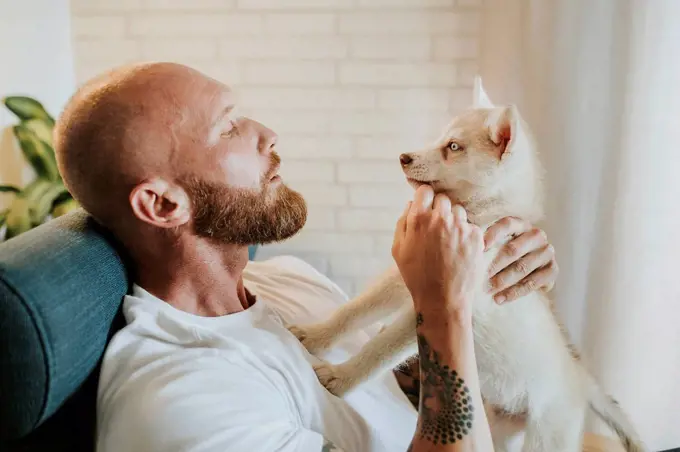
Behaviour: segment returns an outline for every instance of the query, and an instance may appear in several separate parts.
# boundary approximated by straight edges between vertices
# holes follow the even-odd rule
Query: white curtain
[[[680,266],[677,262],[680,257],[680,0],[485,0],[480,72],[493,102],[516,102],[535,133],[547,172],[547,218],[543,226],[556,247],[561,273],[555,292],[560,314],[572,337],[584,353],[586,363],[609,393],[616,397],[637,426],[642,437],[653,451],[680,447]],[[590,427],[600,433],[610,433],[595,422]]]

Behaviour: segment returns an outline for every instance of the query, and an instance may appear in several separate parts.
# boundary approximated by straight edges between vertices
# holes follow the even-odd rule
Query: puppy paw
[[[288,327],[288,329],[303,345],[310,353],[317,354],[326,350],[332,345],[333,339],[333,335],[323,328],[307,327],[293,325]]]
[[[355,379],[341,367],[331,364],[325,361],[321,361],[320,363],[313,366],[315,372],[320,382],[328,391],[337,396],[340,397],[350,390],[355,386]]]

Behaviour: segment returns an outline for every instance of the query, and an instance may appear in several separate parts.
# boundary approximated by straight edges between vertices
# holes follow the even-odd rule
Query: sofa
[[[36,451],[94,451],[96,392],[101,359],[109,339],[125,324],[120,309],[123,296],[128,292],[130,285],[126,256],[121,246],[83,210],[76,210],[0,244],[0,451]],[[249,258],[254,259],[257,246],[249,248]]]

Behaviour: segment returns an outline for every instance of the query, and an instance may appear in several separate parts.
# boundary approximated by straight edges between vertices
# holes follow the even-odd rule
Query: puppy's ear
[[[523,131],[521,127],[521,122],[518,110],[514,105],[500,107],[494,108],[490,111],[486,121],[486,126],[488,129],[490,140],[500,148],[500,158],[502,159],[512,154],[517,145],[523,138]]]
[[[487,94],[483,86],[481,76],[477,75],[474,79],[473,96],[473,107],[478,108],[494,108],[494,105]]]

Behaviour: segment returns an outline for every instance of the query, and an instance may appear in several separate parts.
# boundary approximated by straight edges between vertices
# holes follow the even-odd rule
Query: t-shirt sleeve
[[[326,447],[327,442],[321,434],[303,427],[293,401],[270,380],[229,366],[216,366],[212,360],[199,359],[179,366],[169,366],[142,378],[134,378],[121,386],[113,397],[102,400],[97,452],[121,451],[132,452],[307,452],[341,449]]]

